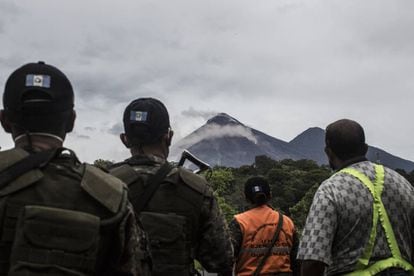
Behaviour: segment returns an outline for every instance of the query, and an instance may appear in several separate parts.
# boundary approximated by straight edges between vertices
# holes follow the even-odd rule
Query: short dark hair
[[[360,156],[364,156],[367,150],[367,146],[365,142],[365,136],[364,131],[361,125],[355,121],[347,119],[342,119],[332,123],[328,125],[326,129],[325,142],[327,147],[330,148],[335,155],[342,160],[346,160]]]
[[[244,191],[246,198],[254,204],[259,205],[260,205],[264,204],[268,202],[270,198],[270,189],[269,185],[267,181],[264,177],[260,176],[253,176],[255,177],[250,177],[246,182],[244,187]]]

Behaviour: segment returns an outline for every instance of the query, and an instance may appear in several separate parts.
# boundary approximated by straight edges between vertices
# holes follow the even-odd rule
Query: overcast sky
[[[169,109],[177,140],[203,124],[206,118],[217,112],[225,112],[246,124],[275,137],[288,141],[309,127],[318,126],[323,128],[332,121],[342,118],[350,118],[359,121],[365,128],[368,143],[404,158],[414,160],[414,115],[414,1],[410,0],[344,0],[340,1],[296,0],[157,1],[49,0],[0,0],[0,87],[4,87],[5,80],[12,71],[24,63],[41,60],[56,66],[66,73],[75,88],[78,117],[74,133],[69,135],[66,146],[74,149],[82,160],[92,161],[98,158],[117,160],[127,157],[128,153],[119,141],[118,134],[123,130],[120,124],[124,107],[134,98],[149,96],[161,99]],[[12,146],[9,136],[0,131],[0,145],[4,149]]]

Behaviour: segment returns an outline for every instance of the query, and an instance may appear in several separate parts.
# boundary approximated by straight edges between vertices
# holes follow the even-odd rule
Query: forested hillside
[[[243,190],[245,181],[251,176],[260,175],[264,176],[270,184],[273,197],[270,203],[275,208],[292,217],[299,231],[302,229],[314,194],[319,185],[332,174],[332,170],[326,165],[318,165],[315,161],[309,160],[295,160],[288,159],[276,161],[266,156],[256,156],[254,164],[250,165],[242,166],[238,168],[216,167],[209,173],[205,175],[208,179],[219,201],[222,211],[226,217],[227,221],[231,220],[234,214],[244,211],[248,206],[244,196]],[[398,172],[409,180],[414,186],[414,171],[408,172],[403,170],[397,169]],[[105,169],[110,166],[112,162],[100,159],[95,161],[95,165]]]
[[[315,161],[307,160],[301,160],[295,161],[288,159],[280,161],[276,161],[264,156],[256,156],[255,164],[248,166],[243,166],[239,168],[235,168],[215,167],[209,181],[219,198],[223,213],[226,215],[226,219],[230,220],[234,214],[245,210],[248,206],[244,197],[243,189],[244,183],[249,176],[260,175],[266,177],[271,187],[273,197],[270,203],[273,207],[282,211],[287,215],[291,216],[300,232],[304,224],[314,194],[319,185],[332,174],[332,170],[326,165],[318,166]],[[414,184],[414,171],[408,173],[403,170],[396,170]]]

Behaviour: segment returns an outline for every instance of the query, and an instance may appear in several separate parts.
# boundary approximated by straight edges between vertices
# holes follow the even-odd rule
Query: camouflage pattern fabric
[[[327,275],[353,271],[357,261],[366,246],[372,226],[372,211],[373,201],[372,196],[368,190],[360,181],[348,174],[342,173],[337,173],[321,184],[316,193],[303,231],[298,254],[298,259],[305,260],[316,260],[328,264]],[[382,200],[387,211],[403,258],[411,263],[414,261],[412,256],[414,241],[414,195],[414,188],[406,179],[391,169],[385,168],[384,190],[382,194]],[[391,256],[383,229],[380,224],[378,224],[376,241],[371,260],[383,259]],[[349,167],[360,171],[372,180],[376,178],[373,163],[365,161],[353,164]]]
[[[202,208],[200,221],[202,222],[200,228],[203,229],[200,234],[195,257],[203,266],[207,271],[214,272],[224,272],[232,270],[233,262],[233,256],[234,254],[227,224],[221,212],[216,199],[213,197],[209,200],[205,200]]]
[[[119,270],[126,274],[144,276],[151,275],[152,266],[150,252],[148,245],[148,238],[143,229],[141,222],[136,217],[131,204],[129,202],[127,208],[128,210],[126,215],[119,225],[119,240],[124,242],[119,243],[124,247],[120,250],[119,265]]]
[[[231,240],[233,245],[234,251],[234,255],[237,259],[238,254],[239,256],[241,246],[243,241],[243,234],[240,226],[236,219],[232,219],[232,220],[229,225],[229,229],[231,234]]]
[[[193,252],[177,252],[189,256],[189,265],[192,266],[195,258],[208,272],[225,273],[230,276],[233,264],[233,250],[226,223],[222,215],[217,202],[210,188],[201,181],[201,177],[186,171],[184,175],[188,176],[187,182],[192,181],[198,183],[185,183],[182,177],[182,169],[174,168],[168,175],[142,212],[144,213],[174,214],[184,216],[187,222],[185,231],[190,247],[185,250]],[[148,178],[156,173],[165,160],[153,155],[142,155],[133,157],[123,162],[115,165],[111,173],[128,183],[131,197],[141,194],[147,183]],[[152,250],[154,268],[153,275],[162,275],[168,272],[168,275],[177,275],[165,268],[162,270],[161,266],[174,267],[175,254],[171,254],[168,260],[165,254],[160,255],[157,251]],[[157,223],[153,220],[149,223],[143,220],[144,228],[150,233],[154,232],[173,231],[170,229],[161,230],[164,226],[161,222]],[[118,174],[116,170],[127,163],[133,170],[133,174]],[[134,198],[130,198],[133,205]],[[160,248],[164,250],[169,248]]]
[[[132,207],[126,198],[126,186],[117,179],[95,168],[96,178],[93,173],[88,180],[95,182],[100,189],[94,195],[92,190],[88,192],[81,186],[84,180],[86,166],[78,161],[74,153],[65,149],[63,153],[56,156],[44,168],[33,170],[16,179],[0,190],[0,225],[2,232],[2,238],[0,242],[0,275],[6,275],[9,267],[10,250],[15,253],[17,261],[25,259],[33,263],[27,266],[25,275],[30,272],[31,267],[36,267],[38,275],[46,275],[50,272],[54,275],[61,275],[64,271],[79,275],[130,275],[149,275],[147,245],[146,238],[137,221]],[[34,247],[21,253],[14,251],[15,242],[13,233],[21,231],[19,225],[21,214],[26,207],[31,206],[60,211],[76,212],[98,218],[98,234],[93,236],[98,246],[93,245],[92,250],[96,250],[91,262],[86,259],[83,253],[72,250],[76,244],[65,243],[59,233],[55,238],[53,229],[64,228],[74,233],[73,239],[80,239],[89,234],[84,231],[84,225],[59,225],[51,219],[49,225],[45,224],[33,229],[41,232],[33,233],[32,240],[41,239],[47,232],[50,241],[59,241],[60,249],[56,250],[50,248],[51,242],[45,247]],[[0,152],[0,172],[28,153],[20,149],[13,149],[8,151]],[[118,203],[113,200],[118,197],[126,199]],[[81,263],[89,263],[87,267]],[[37,223],[35,219],[30,223]],[[80,266],[75,268],[71,264]],[[36,254],[29,252],[41,252]]]

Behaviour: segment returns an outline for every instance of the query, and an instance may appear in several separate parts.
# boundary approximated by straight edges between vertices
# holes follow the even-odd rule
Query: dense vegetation
[[[223,213],[228,221],[232,219],[234,214],[244,211],[249,207],[244,197],[244,182],[251,176],[260,175],[265,177],[270,184],[273,197],[270,203],[274,208],[282,211],[293,219],[299,231],[302,229],[314,194],[319,185],[332,174],[331,169],[325,165],[320,166],[315,162],[311,160],[299,160],[295,161],[289,159],[278,161],[273,160],[266,156],[257,156],[253,165],[244,166],[237,168],[215,167],[211,173],[207,173],[206,175],[219,201]],[[410,173],[400,170],[396,170],[414,185],[414,170]],[[112,162],[100,159],[95,161],[95,165],[106,169]]]
[[[271,187],[272,195],[272,199],[270,203],[273,207],[292,217],[300,230],[303,225],[314,194],[320,183],[331,175],[331,170],[326,166],[318,166],[315,161],[307,160],[300,160],[296,161],[288,159],[280,161],[273,160],[266,156],[256,156],[255,164],[238,168],[215,167],[209,180],[219,199],[223,211],[228,221],[236,213],[246,210],[249,206],[245,199],[243,190],[245,181],[251,176],[260,175],[267,179]]]
[[[244,182],[250,177],[256,175],[262,175],[267,179],[271,187],[273,197],[270,203],[275,208],[282,211],[293,219],[299,231],[303,228],[304,223],[315,192],[319,185],[332,174],[331,169],[325,165],[320,166],[313,161],[309,160],[302,160],[294,161],[289,159],[280,161],[276,161],[264,156],[257,156],[254,165],[233,168],[215,167],[209,180],[219,199],[220,204],[227,220],[230,220],[234,214],[245,210],[248,206],[244,196],[243,190]],[[414,171],[408,173],[403,170],[396,170],[414,185]]]

